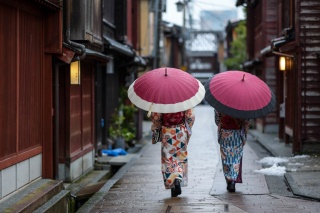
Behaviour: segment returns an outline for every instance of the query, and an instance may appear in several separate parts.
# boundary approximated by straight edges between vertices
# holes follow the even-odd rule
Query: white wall
[[[0,170],[0,199],[4,198],[8,195],[14,192],[27,184],[40,177],[41,177],[42,171],[42,154],[40,154],[35,156],[10,167]]]

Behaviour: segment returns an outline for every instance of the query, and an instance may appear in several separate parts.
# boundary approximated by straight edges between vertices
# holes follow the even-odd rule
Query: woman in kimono
[[[235,183],[242,183],[242,166],[243,148],[246,142],[247,138],[247,134],[250,124],[250,120],[234,118],[223,113],[219,112],[215,110],[215,122],[218,127],[218,142],[220,146],[220,151],[222,163],[223,171],[226,180],[227,186],[227,190],[230,192],[235,192]]]
[[[195,117],[193,113],[193,109],[189,109],[181,112],[173,113],[152,113],[152,124],[151,128],[152,132],[152,142],[153,144],[157,143],[156,139],[157,131],[161,131],[161,169],[163,177],[164,183],[164,187],[167,189],[171,189],[171,196],[176,197],[181,194],[181,186],[186,188],[188,179],[188,162],[187,158],[188,158],[187,148],[189,140],[191,136],[191,129],[195,121]]]

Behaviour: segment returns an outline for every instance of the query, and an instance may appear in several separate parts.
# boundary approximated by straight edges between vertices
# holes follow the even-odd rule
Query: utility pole
[[[183,44],[182,61],[182,67],[184,71],[187,71],[186,60],[186,7],[187,5],[186,0],[183,0],[184,7],[183,8],[183,26],[182,30],[183,36]]]
[[[187,30],[186,29],[186,10],[188,7],[188,2],[189,4],[190,0],[183,0],[183,2],[179,1],[176,3],[178,12],[182,11],[183,13],[183,21],[182,30],[183,46],[181,56],[181,69],[187,71],[187,62],[186,51],[187,53],[186,44],[187,37],[186,34]],[[190,15],[190,10],[189,12],[189,17]]]
[[[162,16],[162,0],[155,0],[155,14],[154,25],[155,23],[154,30],[154,52],[153,57],[154,55],[153,65],[153,69],[158,68],[159,66],[159,51],[160,35],[161,29],[160,31],[161,26]]]

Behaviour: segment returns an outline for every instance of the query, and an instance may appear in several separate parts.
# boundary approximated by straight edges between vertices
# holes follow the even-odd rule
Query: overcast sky
[[[243,8],[244,7],[237,7],[235,6],[236,2],[236,0],[193,0],[189,3],[192,9],[193,6],[192,14],[193,18],[195,21],[199,20],[199,14],[201,10],[225,10],[236,9],[238,14],[238,19],[244,19]],[[177,12],[176,2],[178,2],[179,0],[166,0],[167,6],[167,12],[162,14],[162,19],[169,22],[182,26],[183,21],[182,12]],[[180,0],[182,3],[183,1],[184,0]]]

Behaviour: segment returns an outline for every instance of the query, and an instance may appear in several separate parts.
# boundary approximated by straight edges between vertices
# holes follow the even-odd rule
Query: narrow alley
[[[182,188],[182,195],[171,199],[170,190],[164,189],[160,165],[160,144],[153,145],[149,143],[142,149],[137,158],[127,164],[119,170],[115,176],[111,179],[83,206],[78,211],[79,213],[90,212],[108,212],[112,213],[121,212],[125,213],[144,212],[174,213],[215,212],[250,212],[254,213],[265,212],[297,212],[301,213],[308,212],[320,212],[319,202],[310,200],[303,199],[293,196],[284,196],[270,193],[265,178],[264,174],[253,173],[253,170],[261,168],[260,164],[256,162],[259,158],[250,146],[250,143],[246,144],[244,153],[243,166],[243,184],[236,184],[236,193],[228,193],[222,176],[220,158],[216,136],[216,126],[214,123],[213,108],[205,105],[200,105],[195,108],[196,121],[193,128],[193,132],[188,149],[189,155],[189,182],[187,187]],[[151,128],[147,124],[144,128]],[[146,141],[151,139],[145,136]]]

